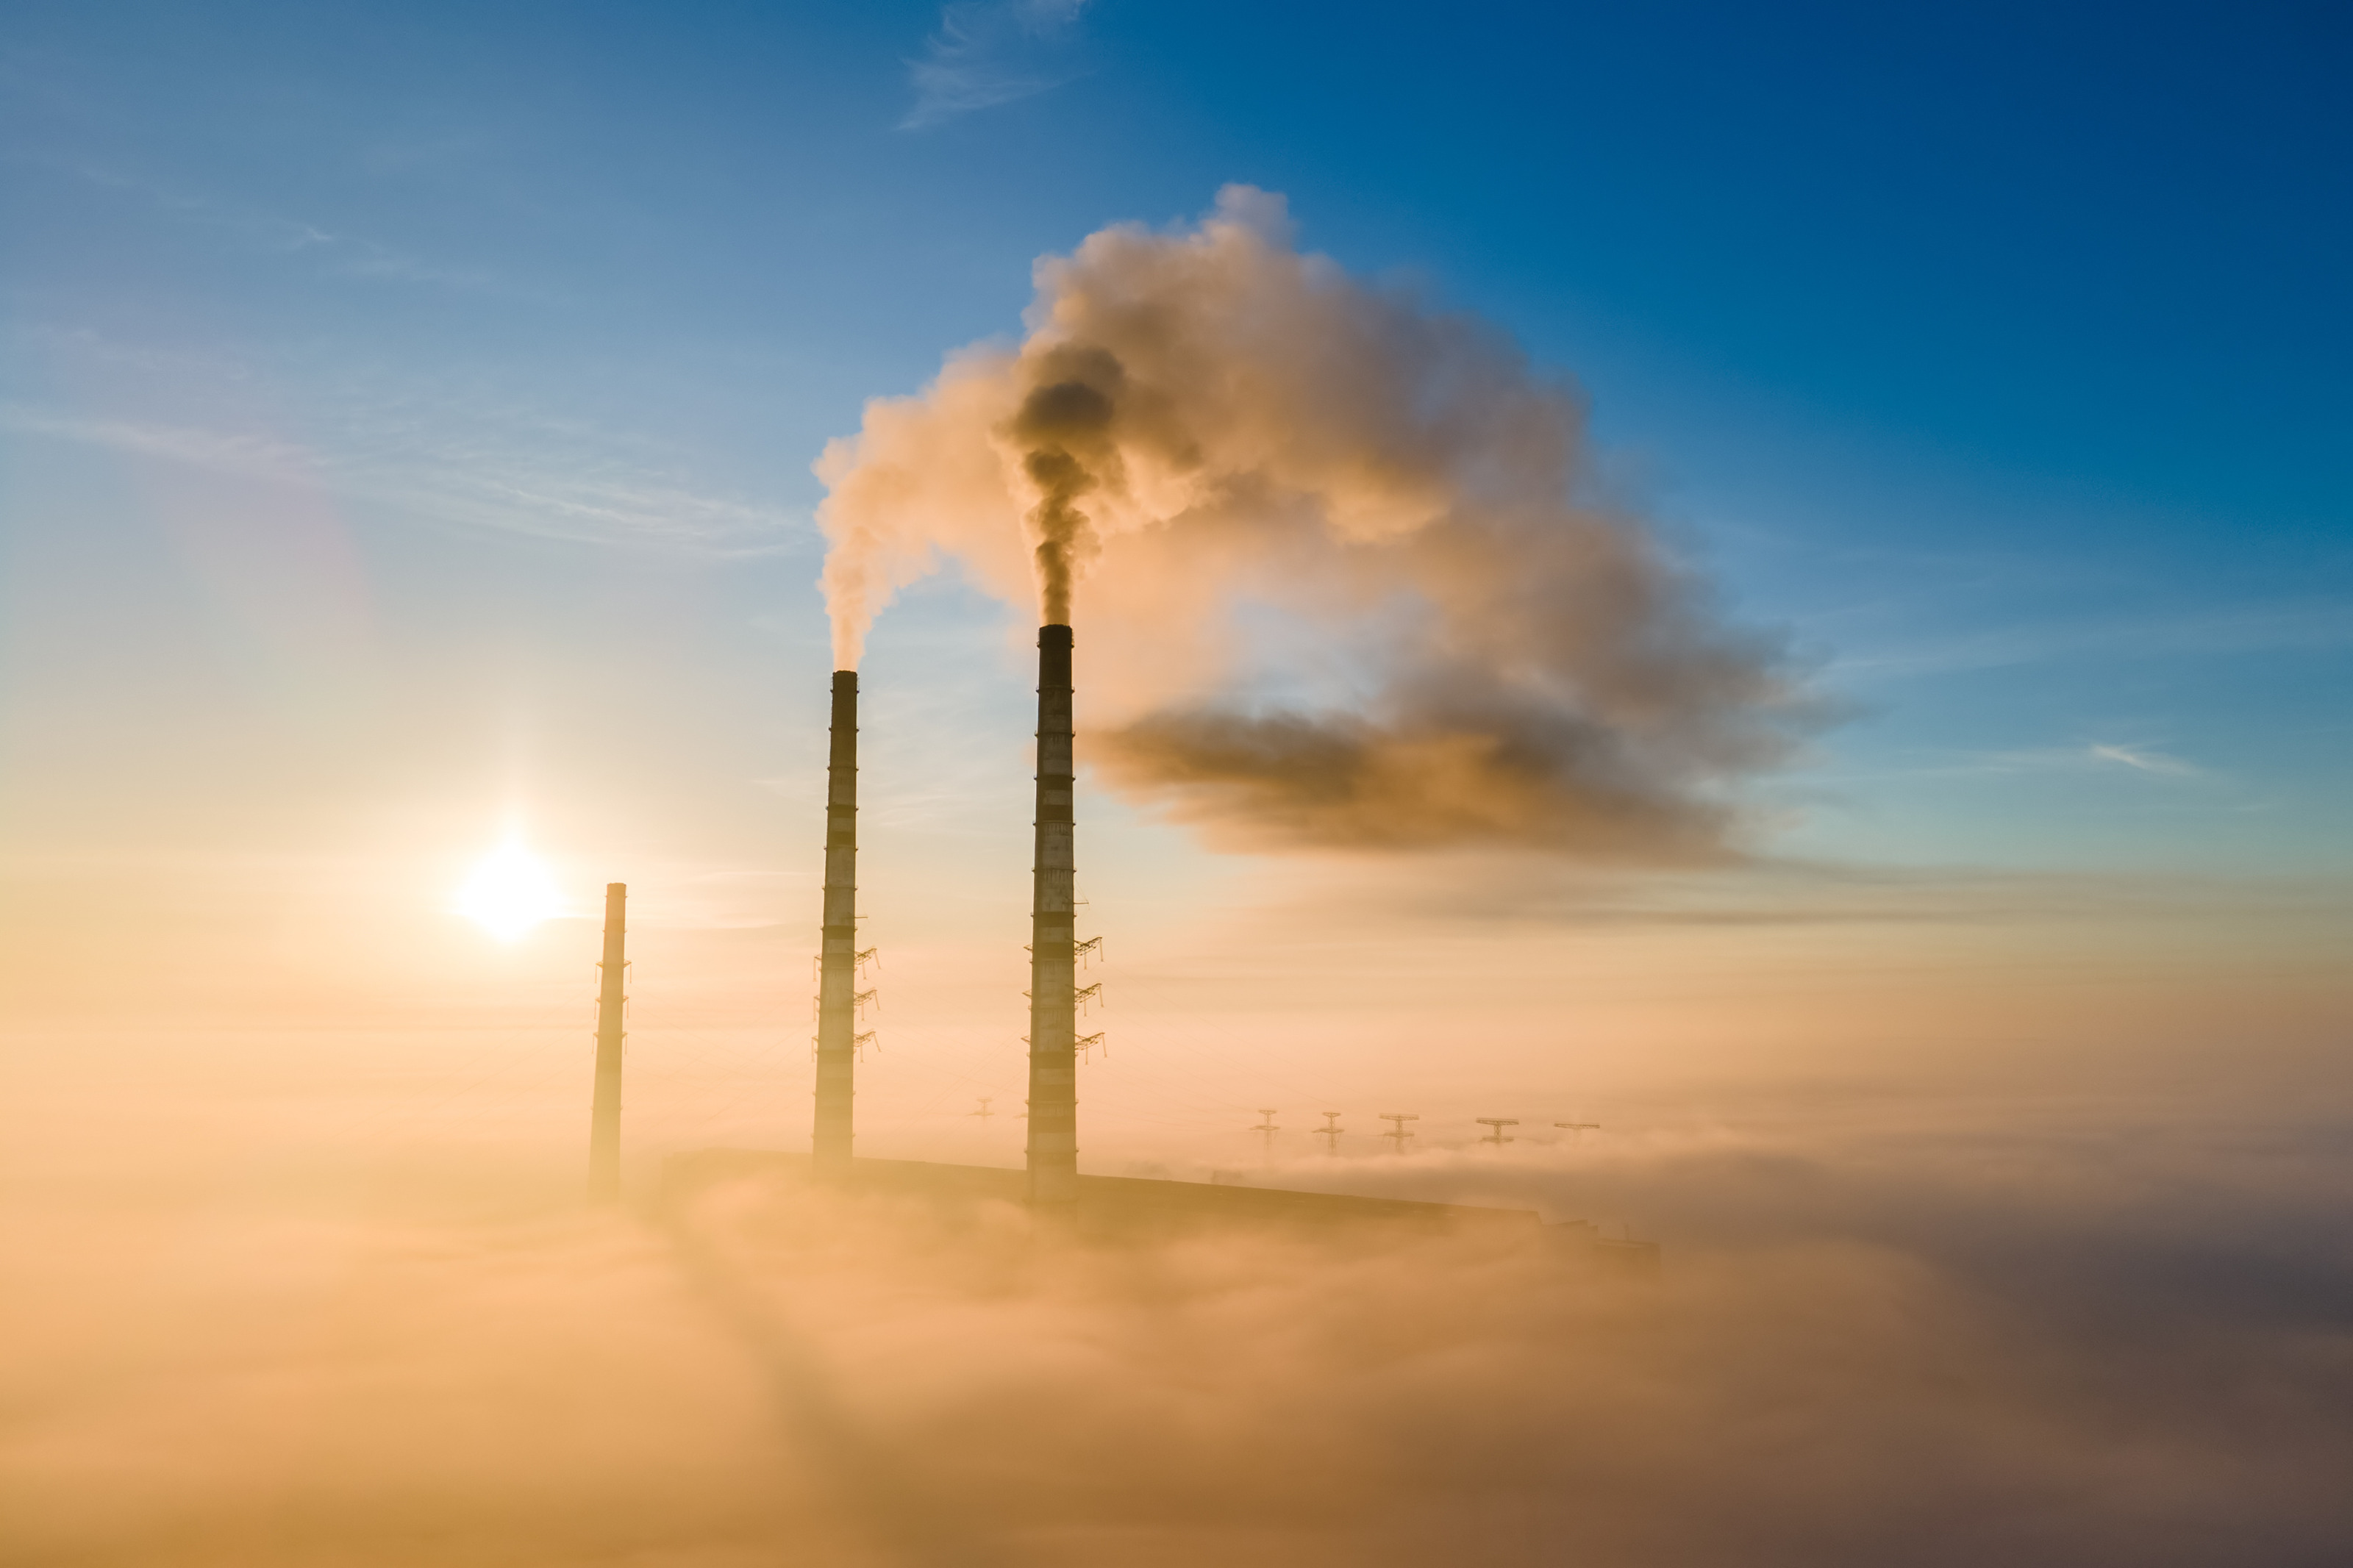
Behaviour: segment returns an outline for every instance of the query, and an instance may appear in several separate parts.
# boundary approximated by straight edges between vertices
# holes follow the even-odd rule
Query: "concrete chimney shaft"
[[[1037,758],[1029,1109],[1027,1160],[1029,1200],[1034,1206],[1068,1209],[1076,1200],[1075,989],[1071,627],[1060,624],[1040,627]]]
[[[607,889],[592,1110],[589,1162],[589,1197],[596,1203],[615,1202],[619,1198],[619,1137],[624,1022],[626,885],[615,882]]]
[[[821,1173],[846,1173],[851,1161],[856,976],[857,673],[842,669],[833,675],[813,1143],[813,1166]]]

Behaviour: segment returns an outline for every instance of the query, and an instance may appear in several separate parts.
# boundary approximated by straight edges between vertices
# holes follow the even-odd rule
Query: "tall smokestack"
[[[851,1161],[856,997],[856,942],[855,883],[857,792],[857,673],[839,669],[833,675],[814,1124],[812,1143],[813,1165],[820,1173],[846,1173]]]
[[[619,1155],[625,963],[625,884],[613,883],[607,889],[592,1110],[589,1163],[589,1196],[593,1202],[608,1203],[619,1199]]]
[[[1028,1145],[1029,1197],[1033,1205],[1068,1209],[1076,1200],[1075,996],[1071,627],[1051,623],[1039,628],[1039,657]]]

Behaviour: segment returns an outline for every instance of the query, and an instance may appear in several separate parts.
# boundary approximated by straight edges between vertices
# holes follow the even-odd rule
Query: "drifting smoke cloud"
[[[816,468],[831,490],[819,516],[832,543],[824,577],[841,668],[854,667],[873,618],[900,587],[953,557],[987,591],[1066,623],[1082,599],[1088,758],[1109,786],[1246,844],[1403,848],[1504,842],[1617,859],[1689,859],[1718,854],[1732,821],[1727,787],[1782,755],[1807,719],[1767,643],[1722,625],[1702,587],[1631,521],[1577,499],[1591,488],[1577,399],[1534,377],[1517,351],[1488,328],[1351,279],[1328,260],[1295,250],[1281,197],[1230,186],[1198,227],[1169,234],[1116,226],[1040,264],[1024,343],[960,352],[922,396],[871,402],[860,435],[830,444]]]

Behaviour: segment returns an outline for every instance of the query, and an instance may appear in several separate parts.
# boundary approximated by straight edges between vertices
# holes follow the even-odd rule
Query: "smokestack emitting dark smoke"
[[[852,1154],[857,952],[855,899],[857,789],[857,673],[841,668],[833,674],[813,1142],[813,1165],[821,1172],[846,1172]]]
[[[958,353],[922,396],[870,402],[860,436],[831,444],[817,468],[831,490],[819,516],[832,543],[824,574],[840,665],[853,665],[873,616],[898,588],[954,555],[982,587],[1064,626],[1083,575],[1091,635],[1088,758],[1108,787],[1248,845],[1407,848],[1501,842],[1595,858],[1677,861],[1721,855],[1733,818],[1727,787],[1781,755],[1808,721],[1766,641],[1726,628],[1703,586],[1632,520],[1599,502],[1577,396],[1538,377],[1498,332],[1295,250],[1281,198],[1233,186],[1198,228],[1167,233],[1115,226],[1039,264],[1026,342]]]
[[[593,1202],[613,1202],[619,1197],[619,1142],[624,1034],[625,930],[626,884],[607,885],[602,952],[589,1159],[589,1196]]]
[[[1022,469],[1040,498],[1027,519],[1038,540],[1034,552],[1043,620],[1050,626],[1068,627],[1071,617],[1071,594],[1077,572],[1094,552],[1095,542],[1090,521],[1077,503],[1118,471],[1118,449],[1112,439],[1116,399],[1124,374],[1119,361],[1097,350],[1053,350],[1039,359],[1039,384],[1028,395],[1007,433],[1022,447]]]
[[[1027,1164],[1030,1204],[1053,1208],[1071,1205],[1076,1200],[1074,865],[1072,694],[1072,629],[1066,624],[1049,624],[1039,628]]]

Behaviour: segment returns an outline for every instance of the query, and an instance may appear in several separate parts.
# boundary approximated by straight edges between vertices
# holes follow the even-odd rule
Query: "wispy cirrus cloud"
[[[317,447],[248,432],[143,418],[87,418],[20,405],[0,405],[0,432],[68,442],[272,484],[307,484],[443,522],[575,542],[678,549],[732,555],[767,553],[793,547],[807,529],[799,513],[692,484],[657,451],[638,458],[614,456],[612,437],[588,431],[565,432],[474,412],[463,431],[401,417],[396,409],[360,411]]]
[[[2211,777],[2207,770],[2147,745],[2092,742],[2080,744],[1988,752],[1969,755],[1938,771],[1966,773],[2002,774],[2102,773],[2119,767],[2148,776],[2184,779]]]
[[[2147,773],[2177,777],[2199,776],[2202,771],[2190,763],[2147,748],[2111,744],[2092,744],[2087,749],[2090,756],[2099,761],[2116,763]]]
[[[1982,627],[1927,640],[1843,654],[1826,664],[1821,674],[1831,680],[1878,682],[2086,658],[2140,658],[2343,648],[2353,637],[2353,607],[2341,598],[2324,595],[2226,603],[2141,616],[2113,616]]]
[[[131,455],[186,464],[221,473],[277,483],[298,483],[314,477],[309,454],[293,444],[254,435],[141,420],[74,417],[17,405],[0,405],[0,430],[101,447]]]
[[[2079,743],[1989,750],[1915,753],[1916,761],[1903,765],[1838,776],[1844,780],[1989,777],[2064,774],[2094,775],[2121,768],[2155,778],[2214,781],[2221,777],[2215,771],[2142,743],[2086,742]]]
[[[315,266],[331,274],[362,281],[416,284],[470,290],[516,291],[482,268],[439,263],[360,234],[327,228],[304,218],[183,188],[92,161],[9,153],[5,162],[40,168],[138,202],[170,219],[234,237],[235,243],[250,251],[280,256],[308,256]]]
[[[973,111],[1011,102],[1051,89],[1081,73],[1071,54],[1077,22],[1088,0],[965,0],[943,6],[938,30],[927,39],[923,58],[907,62],[916,100],[900,125],[904,130],[921,130]]]

